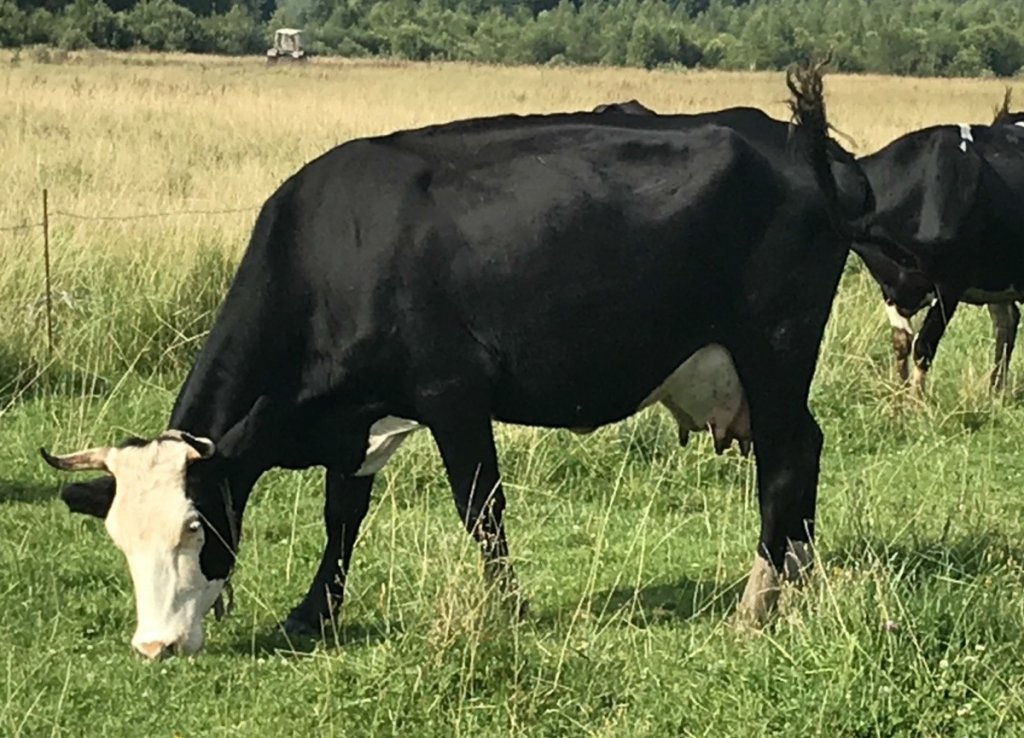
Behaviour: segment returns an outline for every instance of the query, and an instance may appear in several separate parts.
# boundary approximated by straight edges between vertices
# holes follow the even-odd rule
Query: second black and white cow
[[[511,596],[516,589],[504,528],[504,502],[491,421],[590,429],[618,421],[657,401],[667,403],[681,423],[755,443],[761,530],[741,609],[760,623],[775,605],[782,576],[796,577],[807,562],[815,512],[822,435],[806,404],[819,345],[849,245],[840,230],[820,76],[806,71],[792,87],[796,120],[787,146],[777,151],[728,127],[704,124],[677,130],[612,125],[595,113],[467,121],[345,143],[303,167],[266,202],[217,320],[177,398],[167,431],[154,439],[45,458],[62,470],[103,469],[111,476],[66,486],[63,497],[73,511],[105,517],[108,533],[128,559],[139,618],[132,645],[147,657],[201,648],[204,616],[220,598],[235,563],[247,501],[258,478],[271,467],[327,467],[326,548],[312,587],[288,620],[292,627],[318,628],[339,607],[356,536],[368,506],[374,476],[408,432],[425,425],[439,447],[460,518],[483,547],[486,572]]]
[[[890,321],[898,370],[905,381],[910,375],[908,360],[913,355],[913,387],[923,391],[926,374],[934,359],[941,338],[960,302],[989,306],[996,342],[992,386],[1000,390],[1005,384],[1020,315],[1016,303],[1024,297],[1024,116],[1008,112],[1008,96],[992,125],[946,125],[927,128],[902,136],[876,153],[859,160],[877,198],[875,212],[864,221],[854,246],[881,287]],[[909,318],[926,307],[928,311],[916,336]]]

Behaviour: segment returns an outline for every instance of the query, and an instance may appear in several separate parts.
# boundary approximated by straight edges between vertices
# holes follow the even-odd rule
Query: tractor
[[[283,28],[275,31],[273,47],[266,51],[267,63],[275,63],[280,60],[289,61],[306,61],[307,55],[303,48],[303,30]]]

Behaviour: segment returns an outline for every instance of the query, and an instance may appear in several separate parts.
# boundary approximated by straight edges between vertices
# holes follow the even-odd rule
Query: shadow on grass
[[[1009,561],[1024,562],[1024,548],[1019,540],[998,531],[983,530],[971,533],[969,537],[962,533],[951,539],[948,534],[935,538],[893,542],[871,537],[852,542],[823,553],[821,563],[826,566],[834,566],[844,569],[856,569],[878,562],[895,572],[899,571],[905,581],[927,581],[938,575],[969,579],[986,576],[1006,567]]]
[[[368,623],[342,623],[336,628],[327,627],[321,636],[296,635],[286,633],[280,624],[273,625],[260,632],[236,639],[233,643],[224,643],[224,650],[239,654],[263,656],[267,655],[298,656],[308,655],[319,649],[343,648],[348,649],[375,645],[400,636],[403,632],[402,626],[397,621],[383,622]]]
[[[581,610],[591,616],[603,621],[618,619],[635,627],[645,628],[665,624],[678,623],[701,619],[723,619],[733,612],[742,594],[745,582],[726,585],[711,580],[703,581],[685,578],[672,583],[653,583],[637,587],[633,586],[618,587],[596,592],[581,604],[565,605],[543,613],[532,614],[527,618],[543,625],[555,625],[571,619]]]
[[[987,577],[1007,568],[1009,562],[1024,562],[1024,545],[1004,533],[989,530],[974,533],[969,537],[960,535],[950,540],[937,538],[892,542],[869,538],[838,549],[824,551],[817,566],[855,570],[878,563],[898,574],[904,584],[916,588],[927,588],[938,577],[972,580]],[[684,579],[671,583],[654,583],[637,587],[619,587],[597,592],[581,605],[563,606],[537,616],[537,621],[544,624],[555,624],[570,619],[581,609],[603,621],[617,618],[635,627],[647,627],[705,619],[725,619],[735,611],[745,586],[745,579],[729,584],[708,580]]]
[[[639,627],[647,627],[663,623],[682,622],[698,619],[722,619],[733,612],[740,599],[745,585],[743,581],[730,585],[723,585],[714,581],[696,581],[689,579],[683,579],[674,583],[652,584],[637,588],[631,587],[618,588],[598,593],[591,600],[590,609],[593,614],[602,617],[613,615],[625,616],[632,625]]]
[[[31,482],[23,480],[6,480],[0,479],[0,504],[45,504],[59,499],[59,485],[48,483]]]

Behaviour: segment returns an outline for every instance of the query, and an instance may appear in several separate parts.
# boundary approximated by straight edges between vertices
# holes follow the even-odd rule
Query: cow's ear
[[[61,492],[61,496],[71,512],[89,515],[102,519],[107,516],[115,495],[115,480],[111,475],[84,482],[78,482],[66,485]]]

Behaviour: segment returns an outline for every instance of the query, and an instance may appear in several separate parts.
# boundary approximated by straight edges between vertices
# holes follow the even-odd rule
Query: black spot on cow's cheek
[[[216,532],[208,529],[205,541],[200,553],[200,567],[204,577],[209,580],[227,579],[231,571],[235,553],[221,539]]]
[[[236,538],[238,520],[231,520],[225,503],[231,489],[225,484],[219,463],[197,462],[190,467],[186,476],[186,494],[196,507],[204,523],[204,543],[200,553],[200,567],[205,577],[210,580],[226,578],[230,573],[235,556]]]

